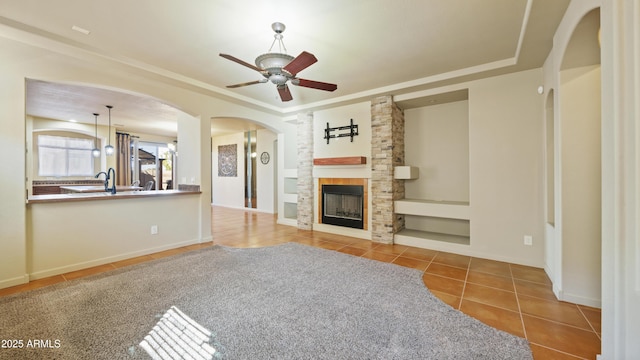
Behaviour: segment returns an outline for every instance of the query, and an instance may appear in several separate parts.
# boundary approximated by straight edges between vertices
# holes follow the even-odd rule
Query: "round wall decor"
[[[270,160],[270,156],[268,152],[262,152],[260,158],[262,164],[268,164],[269,160]]]

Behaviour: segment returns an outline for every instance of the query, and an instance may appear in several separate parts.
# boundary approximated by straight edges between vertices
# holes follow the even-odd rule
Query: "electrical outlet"
[[[524,238],[524,245],[532,246],[533,239],[532,236],[528,235],[525,235]]]
[[[151,234],[154,235],[158,234],[158,226],[156,225],[152,225],[151,228]]]

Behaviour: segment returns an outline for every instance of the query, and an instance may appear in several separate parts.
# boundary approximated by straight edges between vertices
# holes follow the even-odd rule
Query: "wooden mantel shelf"
[[[366,164],[366,157],[360,156],[355,156],[351,157],[343,157],[321,158],[314,158],[313,163],[315,165],[359,165]]]

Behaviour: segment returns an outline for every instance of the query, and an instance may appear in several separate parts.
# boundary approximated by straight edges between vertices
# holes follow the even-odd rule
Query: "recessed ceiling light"
[[[79,32],[85,35],[89,35],[90,33],[90,31],[81,27],[74,25],[72,26],[72,30]]]

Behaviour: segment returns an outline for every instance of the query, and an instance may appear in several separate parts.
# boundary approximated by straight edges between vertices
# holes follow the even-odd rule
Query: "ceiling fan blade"
[[[293,99],[289,89],[287,85],[285,83],[284,85],[278,86],[277,89],[282,101],[284,102],[289,101]]]
[[[225,86],[228,88],[236,88],[251,85],[262,83],[265,83],[266,81],[261,80],[258,80],[254,81],[242,83],[231,85]]]
[[[337,89],[337,85],[335,84],[328,83],[298,78],[291,82],[295,85],[322,90],[329,91],[334,91]]]
[[[256,66],[239,59],[231,55],[220,53],[219,55],[222,57],[237,63],[246,67],[250,68],[259,72],[263,72],[264,70],[257,67]]]
[[[281,69],[285,70],[294,76],[299,72],[303,70],[314,63],[318,61],[316,57],[312,54],[308,52],[304,51]]]

